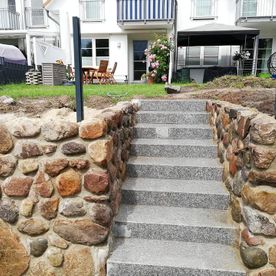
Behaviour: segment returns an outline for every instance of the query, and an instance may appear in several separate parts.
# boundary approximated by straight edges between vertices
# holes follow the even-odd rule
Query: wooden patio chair
[[[117,62],[115,62],[113,67],[112,70],[113,71],[107,72],[107,82],[111,84],[116,84],[116,81],[114,77],[114,74],[116,70],[117,66]]]
[[[93,78],[96,78],[97,79],[99,84],[102,84],[107,82],[107,72],[108,64],[108,60],[101,60],[100,63],[99,68],[93,72]]]

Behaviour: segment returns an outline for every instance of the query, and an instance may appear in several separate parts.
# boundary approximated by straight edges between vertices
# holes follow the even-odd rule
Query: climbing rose
[[[167,75],[165,73],[161,78],[163,82],[166,82],[167,80]]]

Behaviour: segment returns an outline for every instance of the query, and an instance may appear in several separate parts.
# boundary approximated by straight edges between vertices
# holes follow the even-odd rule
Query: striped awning
[[[118,12],[117,10],[118,21],[147,21],[170,20],[174,19],[175,0],[117,0],[117,6]]]

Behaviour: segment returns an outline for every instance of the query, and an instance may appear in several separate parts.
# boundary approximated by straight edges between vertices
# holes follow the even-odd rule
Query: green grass
[[[135,96],[154,97],[158,97],[166,95],[164,88],[164,84],[154,84],[150,85],[144,84],[133,84],[129,85],[125,84],[119,84],[115,85],[84,85],[83,87],[84,97],[95,95],[100,96],[108,96],[108,93],[116,98],[120,98],[118,96],[122,95],[124,99],[132,98]],[[35,98],[40,97],[61,96],[65,95],[70,96],[75,96],[75,86],[48,86],[40,85],[12,84],[7,85],[0,85],[0,96],[3,95],[9,96],[15,98],[15,99],[24,97]]]

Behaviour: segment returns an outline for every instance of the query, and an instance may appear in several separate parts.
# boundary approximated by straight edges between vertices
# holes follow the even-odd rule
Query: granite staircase
[[[204,111],[205,101],[181,100],[142,100],[140,110],[137,114],[137,124],[135,130],[135,138],[132,143],[131,154],[127,167],[128,177],[122,188],[122,203],[113,227],[113,232],[115,239],[110,257],[107,264],[107,276],[143,276],[149,275],[168,276],[183,275],[192,276],[196,275],[233,276],[245,275],[245,269],[241,263],[238,251],[234,245],[237,238],[237,231],[229,216],[229,195],[222,183],[222,169],[217,159],[216,146],[212,141],[211,131],[208,125],[208,115]]]

